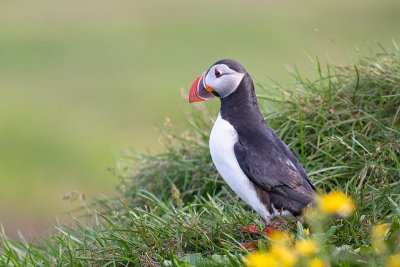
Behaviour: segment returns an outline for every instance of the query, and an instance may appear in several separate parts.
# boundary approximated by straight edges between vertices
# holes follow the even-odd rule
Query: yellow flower
[[[372,232],[372,238],[375,239],[385,239],[388,233],[390,228],[390,224],[388,223],[379,223],[373,227]]]
[[[277,266],[278,263],[277,262],[275,257],[268,253],[265,253],[257,251],[258,252],[255,252],[246,256],[245,260],[246,266],[251,267],[261,267],[270,266],[272,267]]]
[[[288,233],[280,231],[275,231],[271,233],[269,237],[272,244],[275,245],[280,245],[285,246],[290,244],[291,242],[291,238]]]
[[[395,254],[390,256],[389,256],[385,263],[385,266],[388,267],[400,267],[400,254]]]
[[[304,231],[306,235],[310,235],[310,229],[309,228],[305,228]]]
[[[301,239],[303,240],[298,240],[295,245],[295,248],[298,253],[303,256],[311,256],[315,254],[318,248],[316,243],[314,240],[308,239]]]
[[[384,253],[386,249],[386,246],[384,241],[389,231],[390,227],[391,226],[387,223],[380,223],[376,225],[375,225],[372,230],[372,246],[375,252],[375,253],[380,254]]]
[[[320,196],[318,200],[318,205],[320,210],[327,214],[336,214],[345,217],[349,216],[354,210],[354,206],[353,201],[349,198],[343,193],[338,191],[333,191],[325,195]]]
[[[309,261],[309,267],[324,267],[325,265],[323,261],[319,258],[315,258]]]
[[[297,260],[296,256],[292,251],[287,248],[283,246],[272,246],[270,253],[276,259],[279,264],[279,266],[287,267],[291,267],[294,266]]]

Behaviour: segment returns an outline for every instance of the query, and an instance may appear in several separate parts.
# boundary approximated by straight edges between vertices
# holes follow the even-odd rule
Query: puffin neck
[[[263,123],[264,120],[259,108],[255,93],[253,82],[251,78],[248,73],[246,73],[238,87],[234,92],[226,97],[221,98],[221,108],[220,112],[222,118],[230,122],[236,129],[240,126],[244,126],[249,127],[254,123]]]

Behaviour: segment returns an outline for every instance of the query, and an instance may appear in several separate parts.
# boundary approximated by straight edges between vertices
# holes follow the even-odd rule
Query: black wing
[[[313,200],[314,187],[309,180],[303,168],[300,163],[283,141],[278,137],[268,128],[268,132],[263,141],[258,144],[247,145],[240,142],[240,137],[234,148],[235,154],[241,168],[251,181],[269,193],[273,205],[279,209],[286,209],[294,213],[298,213]]]

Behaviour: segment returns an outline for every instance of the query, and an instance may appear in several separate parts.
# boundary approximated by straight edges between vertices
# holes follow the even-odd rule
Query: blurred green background
[[[62,199],[65,194],[74,191],[85,193],[88,198],[101,194],[113,195],[117,179],[107,171],[123,149],[131,147],[137,151],[161,151],[155,126],[162,126],[164,119],[169,116],[175,125],[182,126],[185,118],[182,110],[190,108],[181,91],[187,92],[194,78],[220,58],[235,58],[245,65],[248,71],[259,80],[273,80],[284,84],[292,81],[284,67],[295,63],[303,73],[310,74],[314,68],[309,56],[336,64],[347,64],[356,61],[358,47],[367,52],[369,43],[374,48],[376,40],[387,46],[400,37],[400,0],[274,1],[75,1],[1,1],[0,6],[0,223],[5,225],[7,234],[15,236],[16,228],[29,235],[39,234],[54,221],[55,216],[60,216],[78,205]]]

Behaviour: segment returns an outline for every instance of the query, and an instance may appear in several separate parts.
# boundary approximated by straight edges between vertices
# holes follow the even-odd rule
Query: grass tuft
[[[162,133],[162,142],[165,146],[164,153],[156,155],[140,155],[129,152],[123,161],[119,161],[114,171],[122,180],[118,189],[120,197],[113,199],[98,199],[87,208],[87,213],[71,227],[60,223],[50,233],[48,238],[29,243],[22,238],[18,241],[9,239],[2,230],[0,237],[0,264],[11,266],[86,265],[123,266],[192,266],[241,266],[242,260],[241,255],[248,251],[240,249],[240,245],[255,238],[251,233],[244,233],[239,230],[245,225],[261,225],[259,218],[225,186],[212,164],[208,149],[208,137],[213,120],[203,108],[192,113],[187,132],[175,134],[168,121]],[[327,66],[325,71],[320,63],[317,64],[318,81],[310,81],[295,72],[296,84],[291,87],[274,86],[258,88],[260,105],[264,111],[272,105],[275,110],[265,112],[265,119],[301,160],[315,186],[322,192],[339,189],[352,196],[358,208],[350,218],[329,221],[324,236],[329,246],[352,249],[352,253],[357,253],[370,245],[369,233],[372,226],[380,221],[398,222],[400,212],[400,51],[390,52],[385,52],[364,59],[353,66],[343,67]],[[301,224],[288,224],[289,229],[295,232],[304,229]],[[350,256],[344,261],[351,262]]]

